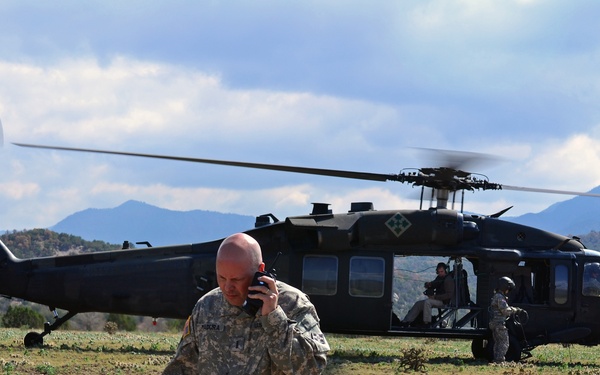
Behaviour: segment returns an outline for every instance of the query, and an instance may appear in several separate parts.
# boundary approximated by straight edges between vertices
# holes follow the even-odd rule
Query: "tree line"
[[[87,241],[80,237],[64,233],[59,233],[46,229],[33,229],[20,231],[8,231],[0,236],[2,241],[16,257],[25,259],[29,258],[66,255],[119,249],[121,245],[110,244],[106,242],[97,240],[91,241]]]

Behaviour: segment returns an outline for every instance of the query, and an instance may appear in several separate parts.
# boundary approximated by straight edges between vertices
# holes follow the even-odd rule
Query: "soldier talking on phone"
[[[238,375],[259,374],[320,374],[326,366],[326,355],[330,347],[319,327],[319,319],[314,306],[303,292],[272,277],[265,270],[260,246],[255,239],[245,233],[237,233],[226,238],[219,247],[216,260],[216,272],[219,287],[211,291],[199,299],[185,325],[183,335],[174,357],[164,370],[163,375],[182,374]],[[261,301],[249,304],[255,308],[248,308],[248,302]],[[257,285],[252,285],[253,279]]]

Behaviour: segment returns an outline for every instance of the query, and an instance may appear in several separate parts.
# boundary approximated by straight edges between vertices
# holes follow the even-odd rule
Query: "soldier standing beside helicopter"
[[[507,299],[507,294],[515,288],[515,283],[510,277],[501,277],[498,281],[498,285],[492,298],[490,304],[490,308],[489,327],[492,331],[494,343],[493,350],[493,363],[503,363],[505,360],[505,356],[509,348],[509,336],[507,328],[505,324],[510,315],[524,311],[516,307],[509,307]]]
[[[164,370],[163,375],[181,375],[204,374],[210,375],[291,374],[320,374],[327,364],[326,356],[329,346],[319,327],[319,319],[315,309],[306,295],[297,289],[275,279],[273,275],[265,272],[260,246],[255,239],[245,233],[237,233],[226,238],[221,244],[217,253],[216,272],[219,287],[201,297],[187,322],[175,356]],[[262,301],[257,309],[245,309],[248,298]],[[255,278],[261,283],[251,284]]]

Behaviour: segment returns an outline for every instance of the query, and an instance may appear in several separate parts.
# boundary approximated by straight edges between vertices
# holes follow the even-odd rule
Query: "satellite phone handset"
[[[268,288],[268,284],[258,279],[262,276],[267,276],[276,281],[276,271],[274,267],[279,257],[283,253],[278,252],[269,269],[265,272],[261,272],[259,271],[255,273],[252,282],[250,286],[264,286]],[[247,297],[242,307],[245,312],[252,316],[254,316],[262,306],[263,300]],[[248,293],[248,295],[259,293],[255,291],[251,290]]]

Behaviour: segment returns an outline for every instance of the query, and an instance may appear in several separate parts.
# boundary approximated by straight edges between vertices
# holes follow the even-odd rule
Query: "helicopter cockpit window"
[[[305,256],[303,264],[302,290],[309,295],[334,295],[337,293],[338,257],[329,256]]]
[[[587,263],[584,265],[583,288],[582,292],[584,296],[600,297],[600,263]]]
[[[384,280],[385,262],[383,258],[365,257],[352,257],[350,261],[350,288],[349,292],[351,296],[358,297],[370,297],[375,298],[382,297],[384,293]]]
[[[563,304],[567,303],[568,299],[568,293],[569,283],[568,278],[569,272],[567,266],[563,265],[557,265],[555,268],[555,278],[554,283],[555,287],[554,296],[555,303],[559,304]]]

